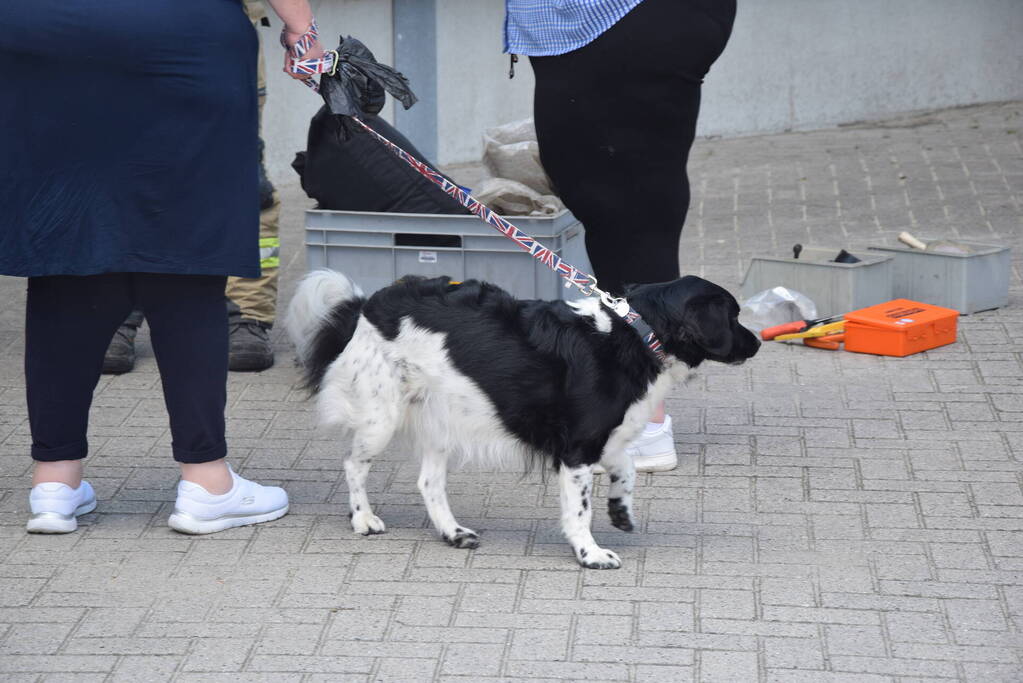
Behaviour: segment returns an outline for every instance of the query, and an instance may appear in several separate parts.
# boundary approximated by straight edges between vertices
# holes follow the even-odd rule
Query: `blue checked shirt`
[[[592,42],[643,0],[506,0],[505,41],[505,52],[533,56],[544,56],[564,54]]]

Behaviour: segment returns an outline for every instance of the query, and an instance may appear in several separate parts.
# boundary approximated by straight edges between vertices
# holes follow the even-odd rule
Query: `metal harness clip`
[[[624,318],[629,314],[631,307],[625,298],[615,297],[607,292],[600,289],[596,286],[596,280],[594,277],[594,283],[591,287],[592,292],[598,294],[603,304],[615,312],[620,317]]]

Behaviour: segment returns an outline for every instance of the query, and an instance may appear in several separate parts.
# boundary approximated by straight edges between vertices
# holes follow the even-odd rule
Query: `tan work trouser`
[[[228,278],[225,294],[240,310],[243,318],[271,324],[275,321],[277,298],[279,266],[279,227],[280,205],[276,192],[273,193],[273,204],[261,211],[259,237],[261,276],[253,279],[233,277]],[[260,40],[258,76],[260,119],[266,95],[266,81],[262,45]],[[262,16],[261,8],[250,6],[251,0],[245,6],[254,27]]]

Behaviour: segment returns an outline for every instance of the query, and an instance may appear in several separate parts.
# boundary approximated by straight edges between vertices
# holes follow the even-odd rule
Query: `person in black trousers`
[[[686,166],[695,135],[703,78],[726,46],[735,17],[736,0],[642,0],[591,42],[563,54],[530,57],[535,79],[534,114],[541,160],[558,195],[584,226],[587,252],[601,289],[621,295],[627,285],[679,279],[679,241],[691,197]],[[670,424],[661,407],[644,434],[631,446],[639,472],[674,468],[677,461]]]

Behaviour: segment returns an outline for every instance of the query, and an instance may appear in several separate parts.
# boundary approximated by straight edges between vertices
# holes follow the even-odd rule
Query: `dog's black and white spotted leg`
[[[460,548],[476,548],[479,544],[479,535],[471,529],[460,526],[451,512],[446,492],[447,454],[441,449],[429,448],[423,452],[421,469],[418,484],[431,520],[443,539],[450,545]]]
[[[343,462],[349,491],[350,520],[353,530],[357,533],[364,535],[380,534],[386,532],[386,527],[383,521],[373,513],[366,489],[366,482],[374,454],[365,439],[356,434],[353,443],[351,456]]]
[[[634,525],[632,517],[632,496],[635,484],[636,471],[633,459],[622,448],[612,453],[606,452],[602,455],[601,464],[604,468],[609,478],[608,500],[608,511],[612,524],[619,529],[626,531],[634,531]]]
[[[572,468],[562,466],[559,473],[562,522],[563,532],[573,549],[580,564],[585,567],[596,569],[616,569],[622,565],[617,553],[602,548],[597,545],[591,533],[592,509],[593,465],[584,465]]]

